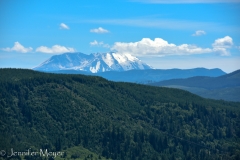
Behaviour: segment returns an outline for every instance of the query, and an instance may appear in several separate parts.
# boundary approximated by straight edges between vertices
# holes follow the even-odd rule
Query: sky
[[[157,69],[167,69],[176,68],[185,69],[201,67],[208,68],[219,68],[228,73],[240,69],[240,0],[80,0],[73,0],[69,1],[65,0],[58,1],[50,0],[0,0],[0,68],[32,68],[37,66],[52,56],[68,52],[81,52],[87,54],[99,52],[116,52],[124,54],[131,54],[146,63]]]

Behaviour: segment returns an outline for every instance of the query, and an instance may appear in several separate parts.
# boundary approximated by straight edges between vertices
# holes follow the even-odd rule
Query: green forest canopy
[[[29,148],[36,150],[40,148],[55,151],[67,151],[73,147],[80,146],[100,157],[115,159],[192,159],[193,156],[196,159],[236,159],[240,158],[240,103],[212,100],[203,98],[182,90],[148,86],[131,83],[119,83],[108,81],[102,78],[93,76],[54,74],[37,72],[32,70],[16,69],[0,69],[0,125],[0,147],[7,151],[11,148],[15,148],[19,150],[25,150]],[[67,155],[70,157],[83,159],[82,155]]]

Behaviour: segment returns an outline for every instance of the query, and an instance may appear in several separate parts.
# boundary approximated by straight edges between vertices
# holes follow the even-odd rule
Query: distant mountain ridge
[[[240,70],[238,70],[231,73],[222,76],[216,77],[194,77],[183,79],[174,79],[162,81],[154,83],[150,83],[150,85],[157,86],[162,86],[182,89],[201,96],[207,98],[217,99],[221,99],[231,101],[240,101]]]
[[[143,62],[137,58],[129,54],[121,54],[112,52],[106,53],[93,53],[89,55],[88,55],[78,52],[74,53],[64,53],[59,55],[55,55],[50,58],[38,66],[32,69],[34,69],[35,70],[49,72],[61,70],[71,70],[84,71],[92,73],[96,73],[110,71],[124,71],[136,69],[135,70],[151,69],[152,67]]]
[[[122,72],[107,72],[99,73],[98,75],[105,78],[109,80],[116,81],[130,82],[139,83],[146,83],[155,82],[172,79],[181,78],[187,78],[197,76],[204,76],[215,77],[223,75],[227,74],[226,73],[219,69],[214,69],[198,68],[194,68],[192,69],[158,69],[138,70],[133,70]]]
[[[165,80],[183,78],[187,78],[197,76],[204,76],[215,77],[227,74],[219,69],[207,69],[203,68],[185,69],[154,69],[150,66],[140,60],[136,57],[129,54],[121,54],[112,52],[106,53],[95,53],[88,55],[78,52],[73,53],[64,53],[59,55],[55,55],[50,58],[38,66],[32,69],[39,71],[56,73],[71,74],[82,74],[89,75],[100,76],[109,80],[114,81],[129,82],[146,84]]]
[[[153,83],[155,85],[162,85],[160,86],[167,85],[178,85],[192,87],[199,87],[207,89],[216,89],[230,87],[235,87],[240,86],[240,70],[238,70],[233,72],[222,76],[216,77],[209,77],[199,76],[183,79],[174,79]]]
[[[197,76],[202,76],[217,77],[223,75],[227,74],[226,73],[219,69],[213,69],[199,68],[195,68],[193,69],[156,69],[136,70],[131,70],[122,72],[114,71],[95,73],[87,72],[75,70],[64,70],[52,71],[53,73],[72,74],[81,74],[99,76],[112,81],[123,82],[127,82],[140,83],[144,84],[162,81],[165,80],[181,78],[187,78]]]

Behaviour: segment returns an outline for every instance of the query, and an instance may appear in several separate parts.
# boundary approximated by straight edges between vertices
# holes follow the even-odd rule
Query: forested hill
[[[74,158],[85,159],[84,155],[70,152],[71,148],[77,147],[85,149],[95,154],[100,158],[123,159],[193,159],[240,159],[240,103],[220,101],[205,99],[190,93],[182,90],[148,86],[130,83],[119,83],[108,81],[100,77],[77,75],[71,75],[42,73],[30,70],[14,69],[0,69],[0,149],[6,150],[9,155],[11,148],[21,151],[30,148],[33,150],[46,149],[53,151],[64,151],[66,154],[61,158]],[[36,157],[40,159],[45,157]]]

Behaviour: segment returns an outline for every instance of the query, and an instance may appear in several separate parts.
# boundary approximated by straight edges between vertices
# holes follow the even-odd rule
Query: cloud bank
[[[98,28],[89,30],[91,31],[89,32],[96,33],[108,33],[109,31],[101,27]]]
[[[57,45],[55,45],[50,48],[49,48],[45,46],[41,46],[35,49],[37,50],[34,51],[39,52],[53,54],[69,52],[73,52],[77,51],[73,48]],[[18,42],[15,42],[13,47],[12,48],[6,47],[8,48],[2,48],[1,50],[5,51],[10,52],[14,51],[23,53],[32,52],[33,50],[32,46],[27,48],[22,45]]]
[[[36,52],[39,52],[51,54],[63,53],[68,52],[75,52],[75,49],[73,48],[63,46],[57,45],[52,46],[51,48],[49,48],[45,46],[41,46],[36,49]]]
[[[12,48],[6,47],[8,48],[2,48],[1,50],[7,51],[8,52],[14,51],[24,53],[30,52],[34,49],[30,47],[26,48],[18,42],[15,42],[13,47]]]
[[[177,55],[186,55],[197,54],[208,53],[212,51],[211,49],[207,48],[201,48],[194,45],[186,44],[178,45],[172,44],[174,43],[169,43],[166,41],[160,38],[156,38],[153,40],[152,40],[149,38],[143,38],[141,41],[135,42],[126,43],[122,42],[116,42],[111,49],[113,50],[117,50],[119,52],[126,54],[132,54],[138,56],[143,56],[147,55],[156,56]]]
[[[128,43],[124,42],[118,42],[114,43],[113,47],[111,47],[111,50],[115,50],[119,52],[120,53],[127,54],[131,54],[137,56],[158,56],[179,55],[188,55],[201,54],[212,53],[216,53],[221,56],[228,56],[231,54],[227,51],[232,47],[233,43],[232,38],[228,36],[225,36],[227,37],[217,39],[212,45],[213,48],[202,48],[195,45],[187,44],[175,45],[177,44],[170,43],[165,40],[161,38],[154,38],[156,39],[152,40],[149,38],[144,38],[141,40],[137,42],[132,42]]]
[[[224,36],[226,37],[216,39],[212,44],[212,48],[202,48],[195,45],[189,44],[185,44],[177,45],[169,42],[161,38],[154,38],[156,39],[152,40],[149,38],[143,38],[142,40],[135,42],[115,42],[113,46],[111,48],[109,44],[105,44],[104,42],[95,40],[94,41],[89,43],[91,46],[95,46],[100,47],[109,48],[113,51],[116,51],[123,54],[129,54],[137,56],[158,56],[181,55],[193,55],[197,54],[216,53],[217,55],[224,56],[229,56],[231,55],[229,51],[233,46],[233,39],[229,36]],[[75,52],[77,51],[73,48],[67,47],[59,45],[55,45],[50,48],[45,46],[41,46],[35,49],[37,50],[34,51],[39,52],[51,54],[55,54],[69,52]],[[25,53],[30,52],[34,49],[30,47],[26,48],[19,43],[20,42],[15,42],[13,47],[11,48],[8,47],[0,49],[8,52],[13,51]]]
[[[70,30],[68,29],[70,29],[66,24],[62,23],[60,25],[60,29]]]

